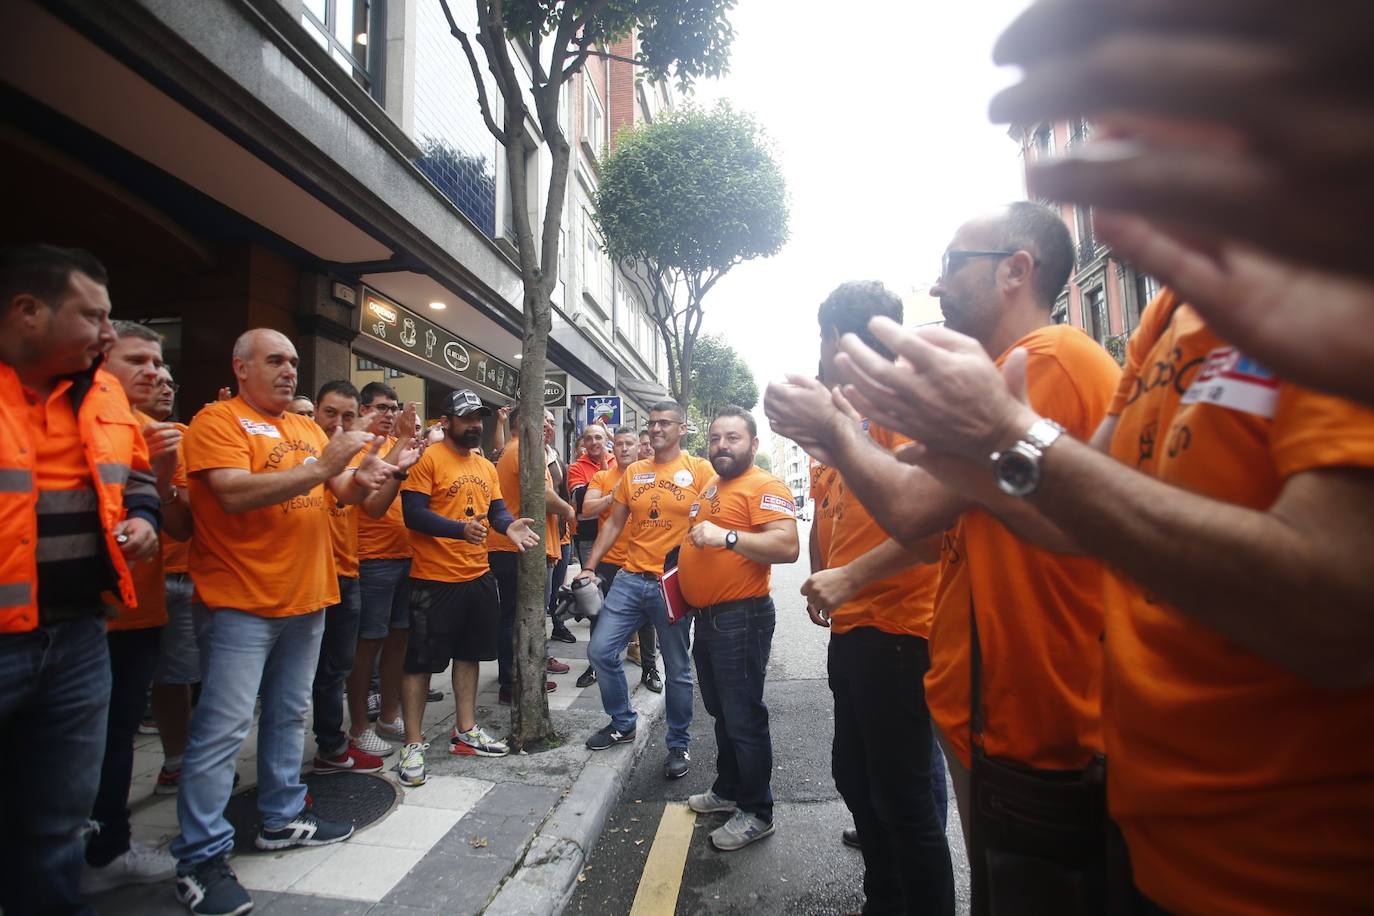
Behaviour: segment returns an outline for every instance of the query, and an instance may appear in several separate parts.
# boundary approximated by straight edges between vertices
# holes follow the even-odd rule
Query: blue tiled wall
[[[415,163],[445,195],[489,236],[495,236],[495,159],[499,148],[483,122],[471,71],[459,41],[450,34],[441,5],[435,0],[417,5],[414,114],[414,137],[426,154]],[[475,41],[475,10],[468,0],[455,0],[449,4],[457,22],[472,38],[480,62],[482,53]]]

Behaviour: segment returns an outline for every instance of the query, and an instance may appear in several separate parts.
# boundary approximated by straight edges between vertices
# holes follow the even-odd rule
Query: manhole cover
[[[385,817],[397,803],[399,794],[396,784],[385,777],[376,774],[344,773],[316,774],[310,773],[302,776],[316,813],[326,820],[351,821],[357,831]],[[255,786],[231,797],[225,813],[235,830],[235,850],[240,853],[255,851],[254,840],[260,825],[257,797],[259,789]]]

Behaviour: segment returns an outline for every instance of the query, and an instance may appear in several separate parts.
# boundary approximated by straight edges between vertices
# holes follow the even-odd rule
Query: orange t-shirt
[[[1103,566],[1091,559],[1050,553],[1020,539],[990,514],[978,509],[965,512],[944,539],[930,647],[931,666],[924,683],[929,712],[966,767],[970,766],[970,606],[976,608],[982,664],[980,686],[984,713],[983,750],[987,755],[1045,769],[1080,768],[1102,749],[1100,715]],[[1041,415],[1058,421],[1075,439],[1089,441],[1105,414],[1120,378],[1120,369],[1103,348],[1076,327],[1054,324],[1034,331],[1012,346],[1028,349],[1027,378],[1030,405]]]
[[[402,492],[422,493],[430,497],[429,508],[438,515],[461,522],[480,521],[489,525],[488,511],[492,502],[503,497],[496,469],[489,460],[477,454],[460,455],[446,441],[427,449],[402,486]],[[472,544],[464,539],[435,537],[412,530],[409,535],[413,553],[411,574],[414,578],[443,582],[465,582],[479,578],[489,570],[487,544]],[[488,540],[497,534],[493,528],[488,535]]]
[[[402,513],[401,501],[399,497],[392,502],[383,518],[374,519],[365,512],[357,512],[357,539],[359,560],[381,559],[403,559],[411,557],[411,548]],[[389,437],[379,453],[384,458],[396,444],[396,438]]]
[[[870,627],[889,633],[928,638],[939,571],[938,564],[915,564],[889,577],[867,584],[848,602],[831,613],[831,633],[842,634],[857,627]],[[846,565],[890,539],[858,499],[850,493],[841,475],[836,473],[826,494],[834,510],[829,549],[822,554],[827,569]],[[912,440],[864,420],[864,425],[873,440],[891,452]]]
[[[596,490],[603,496],[615,493],[624,472],[613,464],[607,468],[598,471],[591,479],[587,486],[588,491]],[[630,525],[627,521],[616,541],[602,559],[602,563],[608,563],[622,568],[627,559]],[[610,517],[614,503],[613,499],[611,506],[600,514],[599,521],[604,522]]]
[[[498,460],[496,470],[506,505],[513,517],[520,518],[519,445],[517,438],[505,449]],[[561,555],[561,546],[557,514],[546,514],[544,535],[542,539],[547,558],[557,561]],[[511,540],[493,529],[488,536],[487,549],[493,551],[513,552],[517,549]],[[548,486],[552,486],[552,477],[546,466],[545,479]]]
[[[208,405],[195,416],[184,441],[195,535],[191,541],[190,572],[200,599],[209,609],[230,608],[273,618],[309,613],[338,603],[339,595],[325,500],[335,498],[323,484],[274,505],[236,514],[227,513],[202,478],[202,472],[228,467],[261,474],[288,470],[317,459],[328,440],[314,420],[289,413],[274,417],[259,413],[240,397]]]
[[[119,601],[117,595],[106,593],[106,600],[118,608],[115,616],[106,621],[109,631],[120,631],[149,628],[163,625],[168,621],[165,594],[165,571],[162,552],[150,559],[132,563],[131,574],[137,598],[137,608],[129,608]],[[140,411],[131,407],[134,418],[140,430],[157,421]],[[185,486],[184,465],[180,460],[172,480],[179,486]],[[164,544],[173,540],[164,533],[159,536]]]
[[[630,512],[624,528],[630,533],[625,569],[630,572],[661,574],[667,553],[682,542],[688,527],[688,512],[714,473],[709,461],[683,452],[673,460],[660,464],[652,458],[638,461],[628,466],[615,491],[615,502],[626,506]]]
[[[189,540],[181,541],[165,534],[161,538],[163,569],[165,575],[188,572]],[[184,444],[179,448],[178,463],[173,478],[174,485],[182,492],[188,492],[189,484],[186,470]],[[185,424],[173,423],[185,437],[188,428]]]
[[[1120,575],[1106,578],[1106,646],[1103,726],[1109,758],[1109,804],[1130,848],[1135,879],[1142,892],[1165,908],[1182,913],[1374,913],[1374,688],[1321,689],[1234,644]],[[1319,468],[1374,467],[1374,411],[1282,381],[1213,334],[1195,311],[1166,291],[1149,306],[1130,344],[1120,389],[1108,412],[1119,417],[1110,451],[1116,459],[1170,484],[1224,502],[1260,510],[1270,507],[1290,476]]]
[[[823,561],[828,557],[831,543],[835,508],[832,492],[838,474],[836,470],[810,457],[809,471],[810,481],[809,495],[813,508],[812,518],[820,556]]]
[[[688,512],[689,526],[705,520],[727,530],[755,532],[765,525],[780,520],[795,522],[796,511],[791,492],[783,482],[758,466],[752,466],[739,476],[728,480],[713,477]],[[771,565],[750,560],[736,551],[725,548],[698,548],[684,538],[679,559],[679,581],[683,596],[690,606],[701,608],[741,599],[767,596],[770,592]]]
[[[325,503],[330,521],[331,542],[336,574],[340,577],[355,578],[359,577],[358,538],[359,520],[365,514],[357,504],[340,505],[332,493],[326,492]],[[349,463],[349,467],[356,468],[367,454],[365,450],[359,452]],[[399,503],[399,494],[392,504]]]

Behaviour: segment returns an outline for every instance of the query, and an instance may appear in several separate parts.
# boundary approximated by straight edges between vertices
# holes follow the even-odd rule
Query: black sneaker
[[[176,897],[196,916],[236,916],[250,911],[253,906],[252,899],[240,883],[224,855],[196,865],[188,874],[178,876],[176,886]]]
[[[842,831],[842,842],[845,846],[856,849],[861,849],[862,845],[856,828],[847,828]]]
[[[443,699],[445,695],[443,691],[435,689],[430,689],[427,693],[426,702],[429,703],[439,702]]]
[[[664,685],[656,668],[649,668],[644,671],[641,680],[642,685],[651,691],[657,693],[662,693],[664,689]]]
[[[344,841],[354,833],[354,825],[350,822],[329,821],[318,818],[308,806],[285,826],[277,830],[260,829],[255,841],[256,849],[268,851],[303,846],[322,846]]]
[[[590,665],[576,680],[576,686],[579,688],[585,688],[595,683],[597,679],[595,671]]]
[[[618,744],[633,743],[637,732],[633,728],[626,732],[622,732],[616,729],[612,723],[592,735],[586,742],[586,747],[594,751],[606,749]]]
[[[572,633],[565,625],[554,626],[550,639],[571,644],[578,641],[576,635]]]
[[[690,768],[690,756],[686,748],[669,748],[664,770],[666,778],[677,779],[686,775]]]

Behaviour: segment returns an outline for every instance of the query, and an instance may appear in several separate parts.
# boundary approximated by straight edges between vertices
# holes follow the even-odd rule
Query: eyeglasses
[[[942,255],[940,278],[944,279],[949,277],[962,266],[964,261],[974,258],[989,257],[1005,258],[1017,254],[1019,250],[949,250]],[[1033,263],[1037,268],[1041,265],[1040,259],[1033,257]]]
[[[159,380],[158,384],[160,388],[166,389],[175,395],[179,390],[181,386],[177,383],[166,380]]]
[[[380,413],[396,413],[401,411],[402,409],[399,405],[380,403],[369,406],[371,409]]]
[[[656,420],[650,420],[647,425],[651,428],[665,427],[673,425],[680,425],[683,421],[664,419],[660,419]]]

